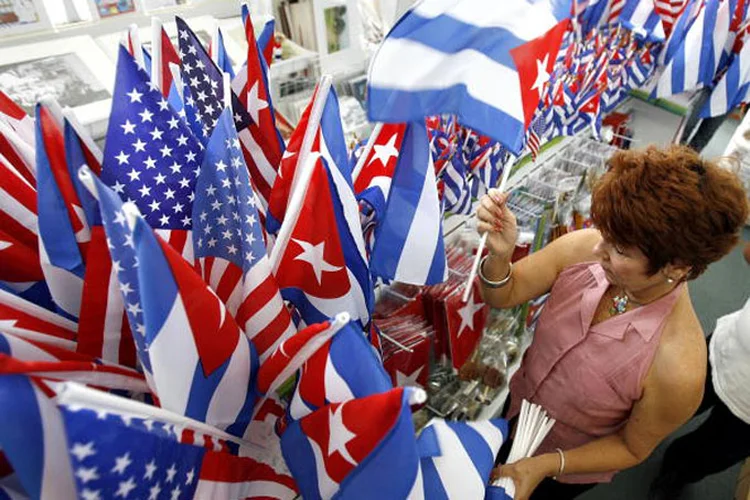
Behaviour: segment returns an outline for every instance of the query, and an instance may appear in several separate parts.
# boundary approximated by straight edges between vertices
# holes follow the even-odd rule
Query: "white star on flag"
[[[537,76],[535,81],[531,88],[533,90],[537,90],[541,98],[541,96],[543,91],[544,85],[549,79],[550,75],[546,70],[548,63],[549,58],[549,54],[545,54],[544,61],[536,60],[537,68]]]
[[[338,271],[343,268],[338,266],[334,266],[324,260],[324,255],[325,241],[322,241],[318,244],[314,246],[308,242],[296,239],[291,239],[302,248],[302,252],[294,258],[296,260],[300,260],[309,263],[312,267],[318,283],[319,285],[321,282],[323,272],[333,272]]]
[[[253,120],[253,122],[257,124],[259,120],[259,112],[264,109],[268,108],[268,102],[259,98],[258,95],[258,86],[260,82],[256,81],[252,88],[248,91],[247,98],[247,110]]]
[[[421,366],[415,371],[408,375],[405,374],[399,370],[396,370],[396,374],[397,384],[395,384],[399,387],[405,387],[409,386],[416,387],[423,387],[417,380],[424,368],[424,366]]]
[[[385,145],[374,145],[374,154],[371,163],[379,160],[385,169],[391,158],[398,156],[399,150],[395,146],[397,138],[397,134],[393,134]]]
[[[480,302],[474,302],[474,291],[472,289],[467,302],[462,308],[457,311],[461,319],[461,323],[456,337],[460,337],[465,328],[469,327],[470,331],[474,329],[474,317],[477,311],[481,310],[484,306],[484,303]]]
[[[340,404],[334,412],[332,409],[329,420],[329,431],[328,456],[332,456],[334,452],[339,452],[346,461],[356,466],[357,462],[353,459],[346,448],[347,443],[357,436],[344,425],[342,412],[344,404]]]

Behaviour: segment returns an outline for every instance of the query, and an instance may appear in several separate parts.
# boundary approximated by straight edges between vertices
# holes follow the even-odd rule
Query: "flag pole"
[[[296,169],[291,188],[291,195],[287,205],[286,214],[279,230],[278,236],[269,257],[274,274],[278,269],[282,253],[290,237],[296,221],[295,213],[299,212],[303,203],[307,188],[317,162],[309,162],[312,146],[317,134],[324,107],[332,84],[332,79],[330,75],[322,75],[314,99],[307,127],[300,150]]]
[[[169,89],[163,89],[162,59],[161,61],[162,51],[162,23],[160,19],[156,17],[151,17],[151,24],[152,37],[151,44],[151,81],[160,91],[164,95],[168,94]]]
[[[480,240],[471,270],[466,283],[462,299],[465,304],[468,300],[471,292],[473,282],[476,277],[478,269],[486,243],[489,232],[485,232]],[[511,156],[504,166],[502,177],[498,189],[502,192],[504,191],[508,180],[511,169]]]
[[[376,139],[380,133],[383,127],[382,121],[375,124],[372,132],[369,137],[364,149],[361,154],[352,172],[352,182],[355,182],[363,169],[367,158],[372,150]]]

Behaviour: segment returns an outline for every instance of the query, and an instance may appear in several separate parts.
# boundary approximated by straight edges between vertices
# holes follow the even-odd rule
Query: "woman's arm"
[[[643,397],[634,405],[631,415],[624,428],[618,433],[595,440],[580,447],[564,451],[565,461],[565,474],[605,472],[629,468],[638,464],[647,458],[658,444],[672,432],[688,421],[700,404],[705,376],[705,361],[699,360],[700,353],[685,353],[683,349],[676,349],[671,353],[663,353],[656,359],[644,383]],[[557,475],[560,467],[559,453],[548,453],[503,466],[494,474],[513,477],[516,487],[516,500],[526,499],[544,478]],[[685,370],[685,366],[695,367],[692,371]],[[686,358],[692,358],[693,362],[686,362]]]
[[[484,301],[494,307],[503,308],[512,307],[539,296],[550,290],[560,272],[565,268],[576,263],[594,260],[593,248],[601,237],[598,231],[593,229],[586,229],[569,233],[557,239],[538,252],[533,253],[514,264],[510,282],[503,287],[494,289],[483,286]],[[510,257],[491,254],[486,260],[482,271],[489,280],[498,281],[508,275]]]

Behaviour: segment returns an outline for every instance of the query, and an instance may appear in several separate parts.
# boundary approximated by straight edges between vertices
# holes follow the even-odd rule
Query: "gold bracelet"
[[[556,448],[556,450],[560,457],[560,465],[559,469],[558,474],[552,477],[552,479],[557,480],[558,478],[559,477],[563,475],[565,467],[565,459],[564,452],[560,448]]]

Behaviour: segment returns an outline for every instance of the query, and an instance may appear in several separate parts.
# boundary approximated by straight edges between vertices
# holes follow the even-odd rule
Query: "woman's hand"
[[[508,259],[512,257],[517,237],[516,218],[506,204],[509,194],[503,193],[496,189],[490,189],[486,195],[481,198],[477,213],[478,222],[477,229],[480,234],[488,233],[487,247],[491,253]]]
[[[492,481],[500,477],[508,477],[513,480],[515,488],[514,500],[527,500],[540,483],[547,477],[557,472],[554,468],[553,460],[557,456],[547,455],[543,455],[529,458],[525,458],[511,464],[503,465],[493,469],[491,477]]]

